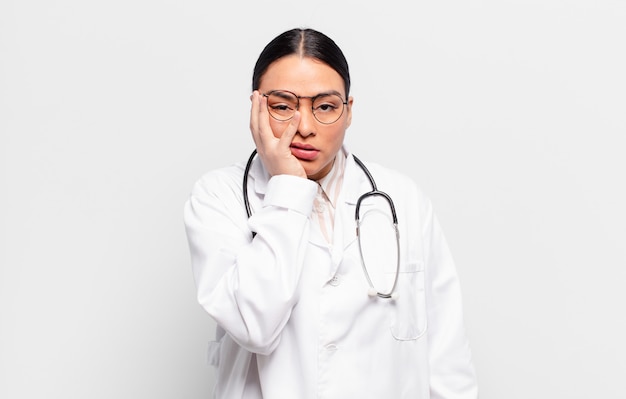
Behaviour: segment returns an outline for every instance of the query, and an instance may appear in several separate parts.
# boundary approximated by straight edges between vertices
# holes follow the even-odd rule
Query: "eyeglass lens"
[[[314,116],[320,123],[329,124],[336,122],[341,117],[344,107],[343,99],[339,95],[331,94],[323,94],[312,98],[302,97],[312,101],[312,112]],[[274,91],[265,95],[267,98],[268,109],[271,116],[275,119],[281,121],[287,121],[293,117],[300,104],[300,98],[291,92],[283,91]]]

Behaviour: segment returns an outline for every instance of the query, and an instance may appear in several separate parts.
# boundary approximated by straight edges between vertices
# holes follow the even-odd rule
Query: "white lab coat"
[[[215,399],[294,399],[323,398],[346,399],[390,398],[397,399],[477,399],[476,377],[464,328],[460,288],[452,258],[430,202],[406,176],[374,164],[366,163],[380,190],[387,192],[395,203],[400,231],[401,263],[397,291],[400,296],[396,300],[368,297],[368,285],[362,269],[355,229],[354,211],[358,197],[371,189],[370,183],[352,157],[348,156],[342,189],[336,211],[334,241],[330,246],[310,217],[317,186],[315,182],[292,176],[281,175],[270,178],[257,157],[249,174],[248,189],[253,216],[247,219],[242,195],[243,163],[209,172],[197,182],[185,207],[185,220],[199,302],[217,323],[216,340],[210,344],[210,361],[216,368]],[[372,264],[370,273],[376,281],[389,281],[396,265],[392,261],[392,267],[379,272]],[[395,246],[385,255],[395,258]]]

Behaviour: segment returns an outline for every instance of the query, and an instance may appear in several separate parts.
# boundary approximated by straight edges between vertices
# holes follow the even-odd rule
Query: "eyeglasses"
[[[300,104],[300,99],[311,99],[311,107],[313,115],[317,121],[323,124],[331,124],[337,121],[343,114],[345,105],[348,103],[339,94],[331,93],[322,93],[315,96],[299,96],[291,92],[283,90],[274,90],[262,95],[267,98],[267,106],[271,117],[279,121],[287,121],[291,119],[299,108]]]

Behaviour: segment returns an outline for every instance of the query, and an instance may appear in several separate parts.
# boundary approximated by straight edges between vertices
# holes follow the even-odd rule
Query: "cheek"
[[[332,141],[335,145],[336,147],[340,147],[343,142],[343,141],[345,134],[345,130],[346,132],[345,126],[338,126],[338,127],[332,130],[328,136]]]
[[[285,127],[284,128],[284,123],[282,122],[277,121],[270,117],[269,123],[272,130],[273,134],[276,138],[280,138]]]

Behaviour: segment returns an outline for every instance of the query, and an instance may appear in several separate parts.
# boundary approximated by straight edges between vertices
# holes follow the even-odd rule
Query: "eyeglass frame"
[[[300,104],[301,99],[311,99],[311,110],[314,117],[316,121],[320,123],[325,125],[329,125],[335,123],[342,117],[346,107],[348,104],[347,100],[343,101],[343,98],[340,93],[333,90],[327,92],[323,92],[318,94],[314,96],[300,96],[290,91],[280,89],[276,90],[272,90],[266,93],[261,94],[266,98],[275,93],[280,92],[288,93],[294,96],[297,100],[296,108],[294,112],[299,110]],[[327,96],[331,95],[335,95],[342,100],[342,110],[336,120],[332,122],[323,122],[318,119],[315,113],[315,109],[312,107],[315,101],[318,97]],[[283,120],[276,117],[272,114],[269,103],[267,103],[268,112],[271,117],[276,120],[281,122],[285,122],[291,120],[293,116]]]

